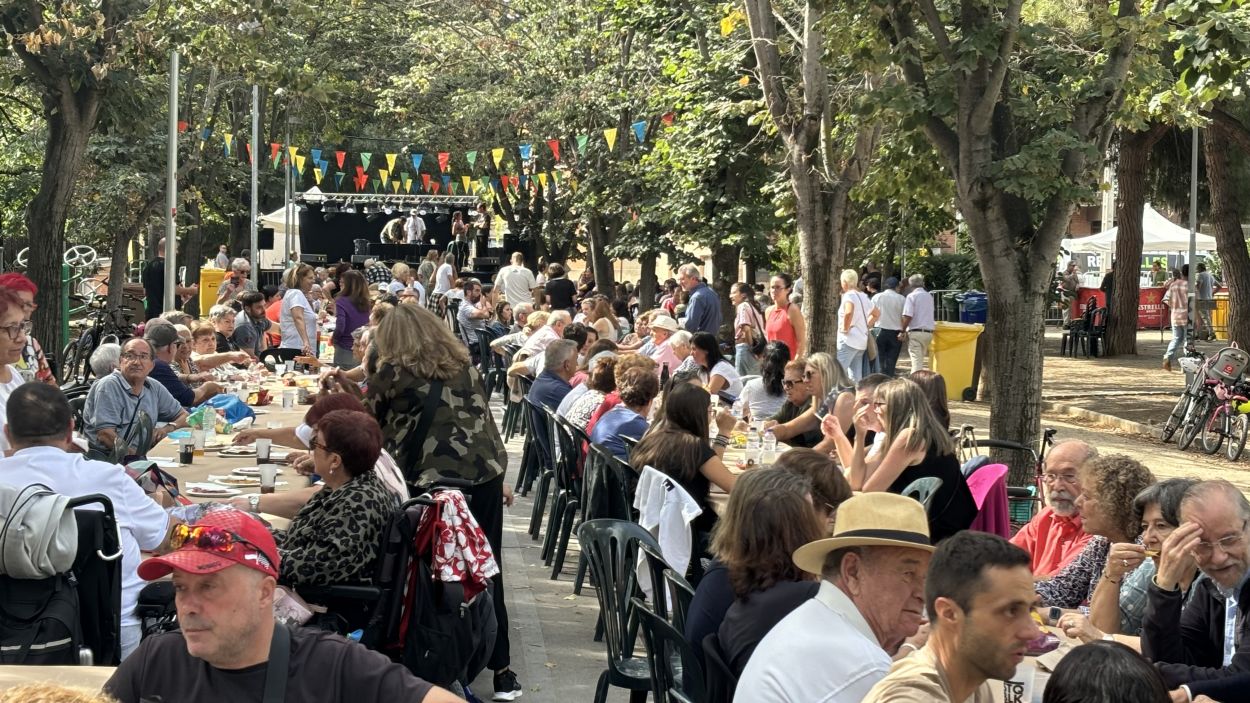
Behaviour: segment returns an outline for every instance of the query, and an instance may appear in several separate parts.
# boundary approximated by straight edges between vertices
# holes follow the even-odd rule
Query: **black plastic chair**
[[[639,618],[639,623],[647,649],[654,700],[660,703],[705,703],[707,699],[702,668],[695,651],[685,639],[683,634],[663,618],[649,609],[637,598],[632,598],[633,607]]]
[[[717,633],[710,633],[703,639],[702,646],[704,657],[705,690],[707,703],[732,703],[738,682],[737,678],[728,664],[719,643]]]
[[[586,459],[586,466],[594,465],[597,476],[593,483],[584,475],[583,520],[608,518],[635,522],[633,507],[633,489],[637,482],[631,467],[615,456],[611,451],[601,444],[592,444]],[[586,564],[583,556],[579,558],[579,564],[574,583],[574,593],[579,595],[586,575]]]
[[[663,575],[671,600],[671,613],[670,620],[675,628],[683,632],[694,596],[695,590],[682,575],[670,568]]]
[[[528,457],[517,480],[517,489],[533,482],[530,474],[536,474],[539,478],[539,490],[533,501],[529,533],[535,540],[540,536],[541,520],[548,496],[549,476],[554,474],[555,466],[551,458],[549,440],[545,443],[537,440],[540,435],[548,435],[546,409],[525,396],[522,400],[525,411],[527,425],[530,430],[529,439],[526,443]]]
[[[628,435],[621,435],[619,436],[626,449],[626,458],[628,459],[639,442],[639,438],[627,436]]]
[[[651,595],[649,600],[653,613],[666,620],[670,620],[670,599],[667,586],[666,574],[673,571],[659,550],[655,550],[643,543],[639,548],[647,568],[651,590]]]
[[[582,481],[576,477],[577,467],[585,464],[581,461],[585,456],[583,448],[588,440],[585,433],[565,419],[552,413],[556,427],[562,436],[562,442],[566,445],[572,440],[572,452],[567,452],[556,466],[555,484],[558,490],[553,502],[542,556],[547,564],[552,565],[551,579],[557,579],[561,572],[582,499]]]
[[[595,583],[608,657],[607,666],[598,679],[593,703],[605,703],[609,686],[630,690],[630,703],[645,703],[648,691],[652,690],[651,669],[646,659],[634,655],[633,623],[638,616],[634,610],[633,599],[638,590],[636,564],[639,544],[647,544],[658,552],[659,546],[652,535],[635,523],[617,520],[591,520],[583,523],[578,530],[578,538]]]
[[[82,432],[85,425],[84,414],[83,416],[86,399],[86,395],[70,398],[68,402],[72,413],[74,425],[74,430],[78,432]]]
[[[1087,322],[1079,329],[1073,331],[1072,350],[1073,357],[1077,355],[1078,348],[1084,352],[1086,358],[1099,357],[1099,345],[1103,343],[1105,339],[1108,312],[1106,307],[1100,307],[1094,309],[1086,315]]]
[[[292,361],[300,354],[300,350],[276,347],[272,347],[261,351],[257,359],[266,366],[271,372],[274,368],[276,363]]]

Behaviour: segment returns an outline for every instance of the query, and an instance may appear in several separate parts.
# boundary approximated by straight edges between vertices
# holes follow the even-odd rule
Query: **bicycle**
[[[1194,375],[1184,395],[1189,396],[1187,407],[1176,431],[1177,443],[1180,450],[1188,449],[1197,438],[1203,434],[1217,408],[1224,400],[1217,397],[1216,386],[1234,386],[1241,383],[1242,376],[1250,360],[1250,356],[1233,344],[1210,356],[1196,369],[1192,368],[1192,356],[1182,360],[1187,371],[1192,370]],[[1208,445],[1216,440],[1206,438],[1203,449],[1213,453],[1218,450],[1218,444],[1208,450]],[[1174,407],[1173,414],[1178,412]]]
[[[1250,410],[1250,402],[1245,385],[1240,383],[1232,385],[1211,381],[1216,402],[1206,421],[1201,424],[1200,438],[1203,449],[1208,454],[1216,453],[1227,437],[1226,455],[1230,461],[1236,461],[1240,456],[1245,446],[1250,429],[1250,416],[1245,413]]]
[[[1160,439],[1164,442],[1170,441],[1182,425],[1191,408],[1192,403],[1204,392],[1205,387],[1202,381],[1205,377],[1204,368],[1208,362],[1205,356],[1198,352],[1194,343],[1190,341],[1186,346],[1185,355],[1178,360],[1183,371],[1193,376],[1187,385],[1160,431]]]
[[[118,343],[123,339],[133,336],[135,328],[131,321],[134,310],[128,306],[119,306],[109,309],[104,298],[87,299],[81,296],[71,295],[69,299],[84,303],[88,311],[86,319],[77,324],[81,330],[78,337],[69,341],[61,351],[60,380],[62,384],[85,384],[91,375],[89,360],[92,353],[103,343]]]

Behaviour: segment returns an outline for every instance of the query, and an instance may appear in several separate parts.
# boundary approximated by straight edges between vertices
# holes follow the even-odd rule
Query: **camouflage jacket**
[[[479,485],[494,479],[506,472],[507,457],[501,436],[489,407],[478,371],[471,365],[454,378],[445,381],[422,451],[412,452],[408,435],[416,430],[432,380],[414,376],[410,371],[387,363],[382,365],[369,379],[366,403],[381,425],[385,448],[395,460],[410,484],[427,486],[444,477],[466,480]]]

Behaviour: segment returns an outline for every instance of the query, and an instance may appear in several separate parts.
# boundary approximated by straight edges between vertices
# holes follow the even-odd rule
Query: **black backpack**
[[[81,663],[79,650],[83,639],[80,624],[80,608],[77,580],[72,571],[42,579],[18,579],[0,574],[0,664],[49,665],[77,665]]]

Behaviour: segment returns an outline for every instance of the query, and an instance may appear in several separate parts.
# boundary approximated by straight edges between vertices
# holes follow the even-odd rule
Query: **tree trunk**
[[[118,231],[114,236],[112,244],[111,263],[108,282],[108,290],[107,303],[111,309],[122,304],[123,300],[129,262],[128,256],[130,242],[137,237],[142,222],[146,219],[148,213],[146,210],[136,216],[128,227]],[[140,311],[136,311],[136,318],[141,317]]]
[[[1242,303],[1250,299],[1250,255],[1247,251],[1246,239],[1240,224],[1239,198],[1242,197],[1230,172],[1227,147],[1234,142],[1229,128],[1217,120],[1206,131],[1202,140],[1206,164],[1212,224],[1217,247],[1223,267],[1223,279],[1229,290],[1230,307],[1228,321],[1229,338],[1243,348],[1250,348],[1250,314]]]
[[[640,269],[639,279],[636,290],[639,306],[639,313],[644,312],[654,308],[658,283],[656,268],[658,255],[654,253],[648,253],[639,257]]]
[[[596,290],[610,296],[614,285],[614,274],[611,260],[606,253],[607,246],[612,242],[607,225],[599,215],[592,215],[587,218],[586,226],[587,240],[587,251],[586,256],[587,266],[593,268]]]
[[[734,317],[734,310],[729,296],[732,288],[737,279],[738,257],[738,247],[730,244],[717,243],[712,248],[711,267],[712,271],[708,283],[718,295],[722,314],[722,329],[718,331],[718,335],[725,341],[726,335],[722,333],[727,330],[732,332],[732,324]],[[727,340],[732,341],[733,335],[729,334]]]
[[[1117,235],[1114,260],[1117,267],[1114,276],[1112,299],[1107,302],[1109,315],[1106,344],[1107,356],[1137,354],[1136,344],[1140,287],[1138,274],[1143,246],[1143,210],[1146,200],[1145,177],[1151,150],[1167,129],[1167,125],[1157,124],[1142,132],[1121,131],[1116,173],[1118,193],[1116,215]],[[1109,223],[1104,223],[1105,230]]]

